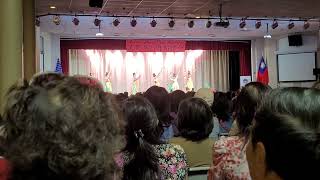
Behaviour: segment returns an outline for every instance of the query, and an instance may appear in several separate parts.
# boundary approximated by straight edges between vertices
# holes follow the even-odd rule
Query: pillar
[[[0,56],[0,104],[2,105],[4,100],[4,96],[9,87],[22,77],[22,40],[23,36],[22,35],[23,31],[22,22],[23,17],[22,16],[22,0],[1,0],[0,11]]]
[[[23,74],[25,79],[29,80],[36,72],[36,42],[35,31],[36,33],[35,26],[35,0],[23,0]]]

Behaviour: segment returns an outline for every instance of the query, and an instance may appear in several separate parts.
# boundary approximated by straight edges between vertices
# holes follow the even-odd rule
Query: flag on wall
[[[266,63],[265,62],[264,58],[262,57],[260,61],[258,73],[257,77],[257,81],[262,83],[268,85],[269,81],[268,68]]]
[[[62,73],[62,67],[60,59],[58,58],[56,63],[55,72],[58,73]]]

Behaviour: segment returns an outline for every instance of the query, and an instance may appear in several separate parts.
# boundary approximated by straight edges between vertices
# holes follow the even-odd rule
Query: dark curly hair
[[[49,91],[43,88],[36,86],[29,86],[24,82],[22,86],[18,85],[13,86],[7,95],[7,100],[3,117],[3,124],[7,135],[5,142],[5,152],[4,156],[9,160],[12,170],[10,179],[17,180],[58,180],[99,180],[112,179],[115,169],[113,161],[113,152],[120,148],[122,127],[121,118],[116,104],[111,96],[106,96],[104,92],[99,88],[90,86],[82,83],[74,78],[65,78],[59,85]]]
[[[181,136],[189,140],[195,141],[199,141],[204,139],[207,138],[212,131],[213,127],[213,122],[212,120],[213,114],[208,104],[203,100],[199,98],[190,98],[181,102],[179,107],[178,114],[178,128]]]
[[[44,87],[42,88],[50,89],[55,87],[59,82],[63,80],[66,76],[62,74],[53,72],[46,72],[44,73],[36,74],[32,77],[30,81],[30,85]]]

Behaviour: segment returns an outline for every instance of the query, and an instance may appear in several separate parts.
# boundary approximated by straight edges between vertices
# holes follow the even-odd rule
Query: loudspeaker
[[[302,36],[303,35],[290,35],[292,36],[288,36],[289,46],[301,46],[303,45]]]
[[[89,6],[92,7],[102,8],[103,4],[103,0],[89,0]]]

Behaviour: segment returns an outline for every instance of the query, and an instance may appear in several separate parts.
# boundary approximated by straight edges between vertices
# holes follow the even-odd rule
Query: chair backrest
[[[193,168],[189,168],[188,176],[188,180],[207,180],[207,176],[208,178],[207,174],[210,167],[195,167]]]

